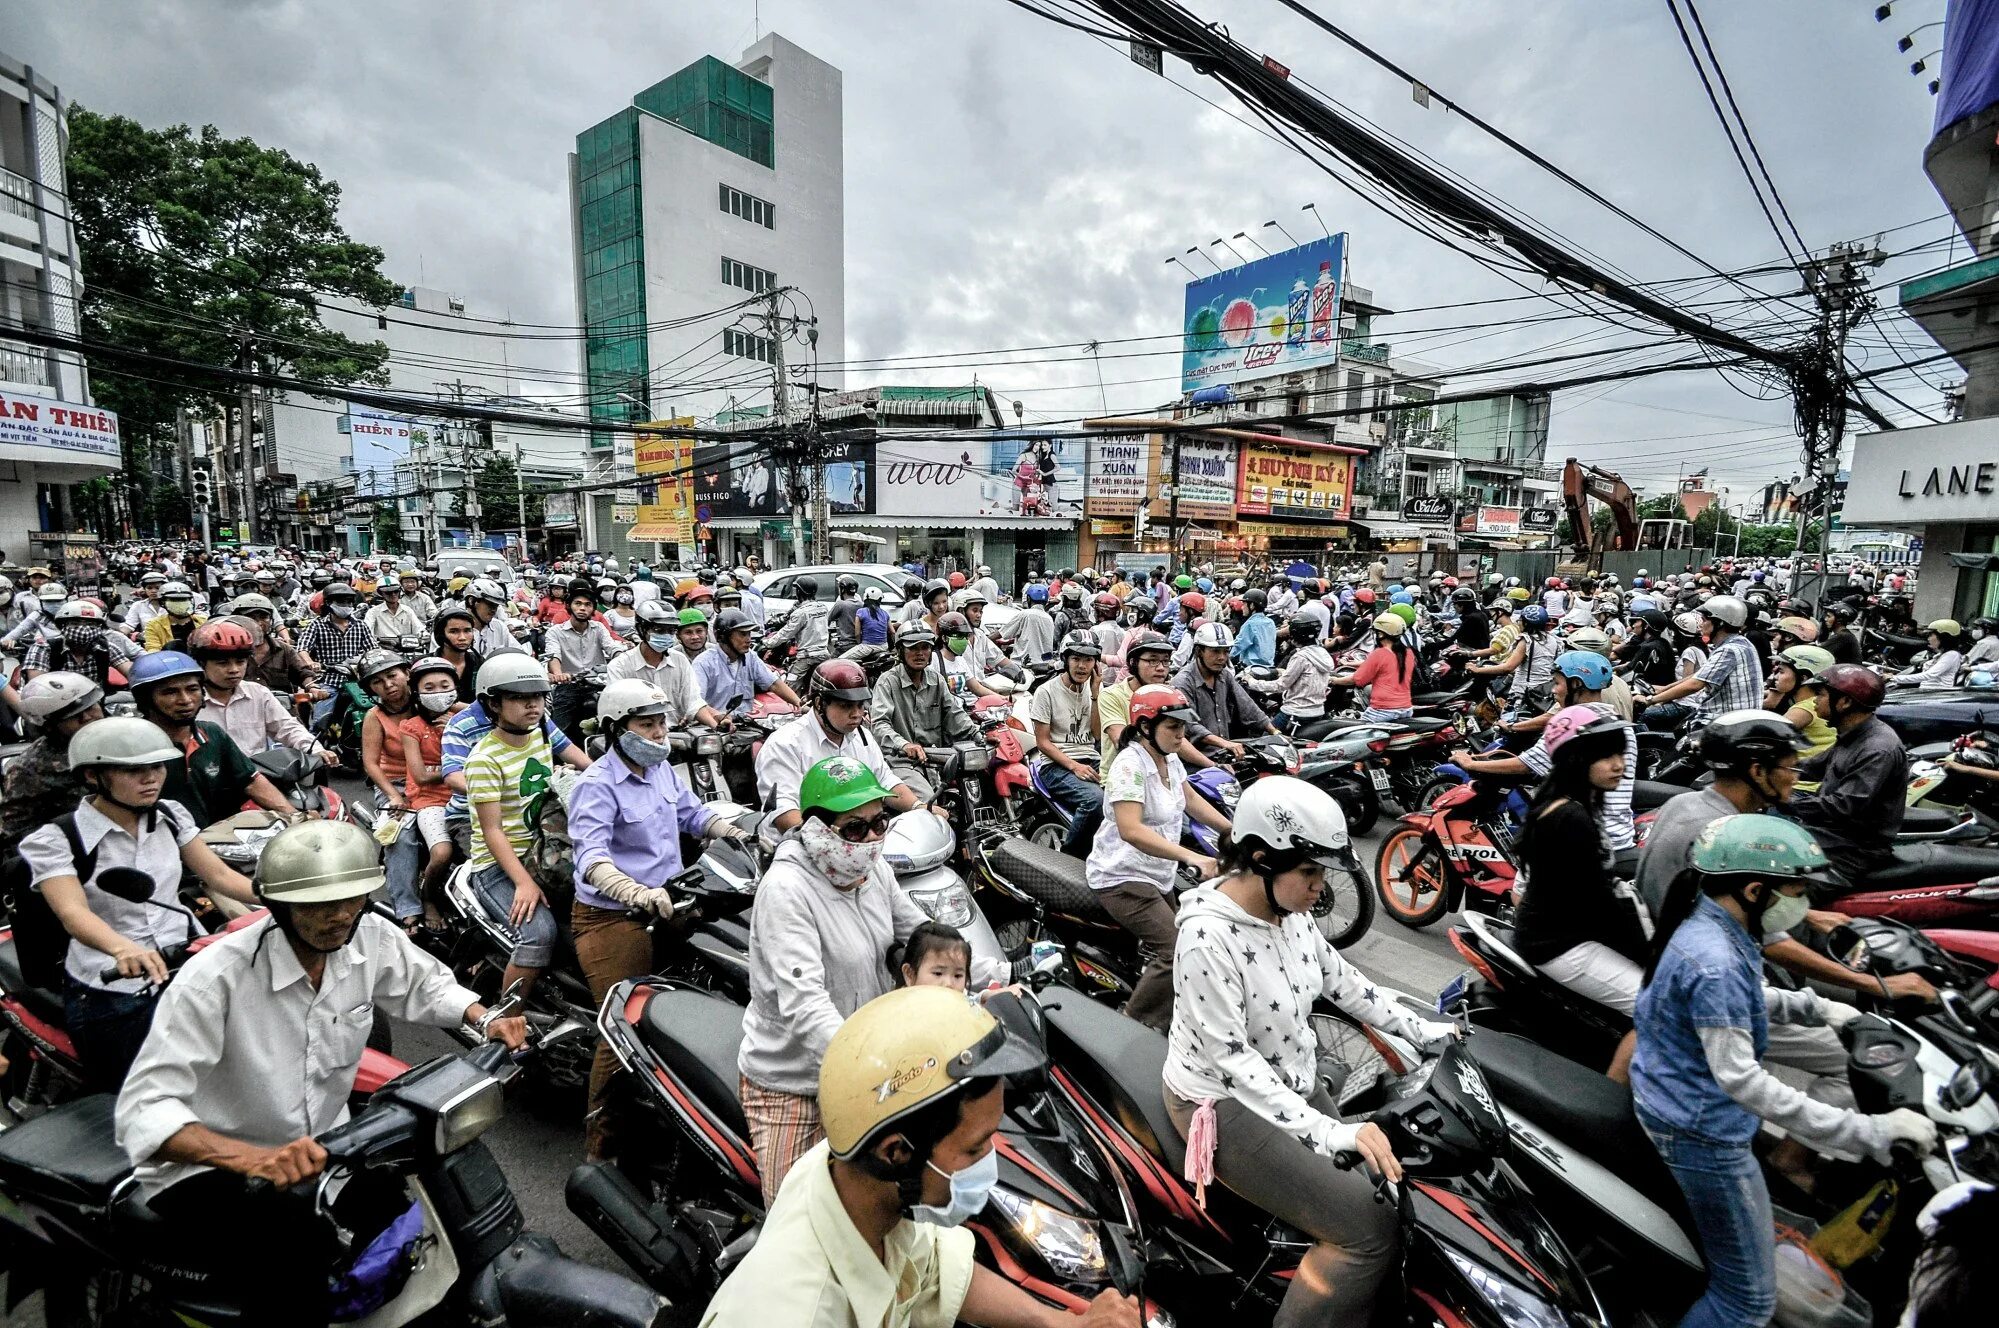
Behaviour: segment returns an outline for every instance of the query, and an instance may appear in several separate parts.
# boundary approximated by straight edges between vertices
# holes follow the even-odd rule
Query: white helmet
[[[950,610],[961,612],[972,605],[986,605],[988,602],[984,594],[970,587],[966,587],[955,592],[950,599]]]
[[[42,726],[72,717],[99,703],[103,697],[103,690],[88,677],[74,672],[60,670],[39,675],[21,686],[19,708],[22,716]]]
[[[992,570],[990,566],[982,564],[976,568],[976,575],[980,577],[988,577],[992,575]]]
[[[52,608],[69,600],[69,593],[63,583],[53,580],[44,582],[35,592],[37,599],[45,606]]]
[[[141,767],[167,764],[183,757],[182,751],[161,729],[143,718],[114,716],[95,721],[79,730],[70,742],[68,754],[70,768],[76,772],[92,766]]]
[[[1229,649],[1234,645],[1234,634],[1228,626],[1219,622],[1208,622],[1195,631],[1194,642],[1195,647]]]
[[[161,598],[193,598],[193,591],[187,583],[180,581],[169,581],[161,589]]]
[[[480,699],[495,693],[518,696],[546,694],[551,690],[545,665],[531,656],[515,651],[507,651],[496,655],[482,663],[476,676],[475,690]]]
[[[53,620],[58,623],[87,622],[106,622],[106,612],[92,600],[74,599],[65,602],[53,615]]]
[[[1746,625],[1749,610],[1744,600],[1732,595],[1712,595],[1700,604],[1699,612],[1738,631]]]
[[[1238,851],[1245,857],[1260,850],[1265,856],[1261,863],[1251,867],[1268,882],[1271,877],[1310,861],[1332,870],[1355,872],[1360,866],[1352,848],[1346,819],[1337,801],[1323,789],[1291,776],[1276,776],[1256,781],[1243,791],[1235,809],[1231,833]]]
[[[667,697],[657,686],[636,678],[611,681],[599,695],[596,713],[601,732],[613,724],[633,717],[665,714],[667,707]]]
[[[259,611],[272,614],[275,618],[277,611],[275,605],[266,595],[254,592],[240,595],[227,606],[230,614],[241,615],[253,611]]]
[[[463,597],[467,603],[476,600],[488,602],[497,606],[503,606],[507,601],[507,594],[498,582],[491,578],[481,577],[472,581],[465,589]]]

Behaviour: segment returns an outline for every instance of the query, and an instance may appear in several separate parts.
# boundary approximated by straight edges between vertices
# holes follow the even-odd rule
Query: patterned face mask
[[[863,884],[872,872],[881,854],[884,840],[874,839],[860,843],[848,843],[827,823],[815,817],[809,817],[800,824],[799,838],[809,861],[837,889],[852,890]]]

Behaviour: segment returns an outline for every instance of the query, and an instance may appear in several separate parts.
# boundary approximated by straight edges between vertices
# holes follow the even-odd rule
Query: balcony
[[[0,338],[0,382],[47,388],[53,387],[46,354],[25,344]]]

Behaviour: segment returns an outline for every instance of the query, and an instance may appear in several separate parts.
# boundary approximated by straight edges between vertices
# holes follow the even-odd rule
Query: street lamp
[[[1254,244],[1258,247],[1260,252],[1267,256],[1269,251],[1262,246],[1260,242],[1249,236],[1244,232],[1236,232],[1233,238],[1243,240],[1248,243]]]
[[[1200,280],[1200,274],[1186,264],[1177,256],[1169,256],[1164,260],[1166,264],[1178,264],[1196,280]]]
[[[1330,238],[1330,231],[1323,219],[1317,211],[1315,203],[1309,203],[1301,207],[1301,211],[1312,213],[1314,219],[1318,221],[1321,226],[1326,238]]]
[[[1188,254],[1198,254],[1211,263],[1215,267],[1216,273],[1222,270],[1219,264],[1214,261],[1199,245],[1191,246],[1185,251]]]
[[[1277,220],[1271,219],[1262,224],[1264,228],[1276,228],[1294,248],[1299,244]]]
[[[1921,25],[1899,39],[1896,44],[1898,52],[1906,53],[1912,49],[1917,35],[1929,29],[1943,26],[1942,20]]]

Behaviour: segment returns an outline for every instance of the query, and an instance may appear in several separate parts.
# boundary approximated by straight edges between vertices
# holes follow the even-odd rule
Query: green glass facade
[[[592,418],[627,420],[648,418],[650,412],[616,394],[622,392],[648,402],[649,374],[639,147],[639,111],[629,107],[577,136],[582,298],[581,305],[586,334],[586,368]],[[592,447],[611,447],[610,434],[592,434]]]
[[[634,97],[636,107],[675,123],[714,144],[767,167],[774,167],[773,114],[773,88],[713,57],[705,57]]]

